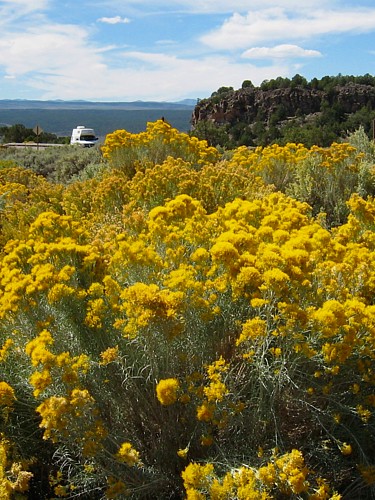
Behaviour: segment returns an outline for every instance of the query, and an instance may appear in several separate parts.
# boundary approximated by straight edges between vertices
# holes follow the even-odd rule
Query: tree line
[[[42,143],[69,144],[70,138],[68,137],[59,137],[55,134],[48,132],[43,131],[38,136],[32,128],[28,128],[22,124],[15,124],[10,126],[4,126],[0,127],[0,139],[3,144],[10,143],[38,142]]]

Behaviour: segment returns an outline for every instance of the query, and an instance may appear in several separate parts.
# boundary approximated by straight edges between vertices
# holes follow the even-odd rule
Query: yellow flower
[[[119,461],[126,464],[131,467],[135,465],[141,465],[141,461],[139,456],[139,452],[128,442],[124,442],[121,446],[119,450],[116,455]]]
[[[321,327],[322,328],[322,332],[325,336],[329,337],[333,336],[336,332],[338,328],[342,327],[347,321],[345,313],[345,307],[339,301],[335,300],[329,300],[324,303],[322,308],[318,309],[314,314],[314,318]]]
[[[214,261],[221,261],[229,265],[234,264],[237,260],[239,258],[239,254],[237,250],[233,244],[227,241],[220,241],[213,246],[210,251]]]
[[[50,332],[44,329],[37,337],[29,342],[26,346],[25,351],[31,358],[33,366],[36,366],[40,363],[45,365],[45,367],[51,367],[55,362],[55,356],[45,347],[54,343],[54,340]]]
[[[329,500],[340,500],[342,499],[342,495],[338,494],[339,493],[334,493],[334,494],[330,496]]]
[[[45,429],[43,439],[50,439],[54,442],[57,442],[57,436],[58,432],[66,433],[67,426],[68,422],[67,415],[69,411],[69,403],[66,397],[60,397],[52,396],[47,399],[36,408],[36,411],[41,415],[42,419],[39,425],[40,427]]]
[[[224,397],[228,392],[228,390],[225,384],[219,380],[216,380],[211,382],[208,386],[204,388],[204,393],[208,401],[222,401]]]
[[[264,484],[270,487],[271,487],[275,484],[276,480],[276,469],[274,464],[270,463],[265,466],[259,468],[258,473],[258,477],[263,483]]]
[[[117,360],[119,352],[119,348],[120,347],[116,346],[115,347],[106,349],[105,351],[101,352],[100,357],[101,355],[102,360],[99,365],[106,365]]]
[[[284,272],[278,268],[272,268],[272,269],[265,271],[263,275],[265,285],[262,285],[262,289],[268,288],[274,288],[278,289],[280,287],[284,288],[289,280],[289,276]]]
[[[54,492],[56,496],[60,497],[64,497],[68,496],[68,494],[67,487],[65,486],[59,485],[54,487]]]
[[[105,312],[105,301],[101,298],[97,298],[88,302],[87,307],[87,312],[85,320],[85,323],[89,326],[93,328],[102,328],[102,318]]]
[[[277,358],[279,358],[282,354],[282,349],[279,347],[272,347],[268,350],[270,350],[271,354]]]
[[[190,463],[181,474],[186,489],[195,489],[200,488],[207,487],[210,481],[210,478],[214,470],[214,466],[210,463],[203,465],[196,463]]]
[[[207,403],[209,402],[203,402],[197,409],[197,419],[200,421],[210,422],[213,418],[215,406],[212,404]]]
[[[368,421],[372,415],[371,411],[365,408],[361,405],[357,405],[356,409],[358,414],[363,422],[365,423],[369,422]]]
[[[33,473],[23,470],[23,465],[17,462],[13,462],[10,471],[11,475],[16,479],[11,483],[12,488],[15,492],[19,492],[23,493],[28,491],[29,487],[29,483],[32,477],[33,477]]]
[[[342,418],[340,413],[336,413],[333,415],[333,419],[335,423],[339,424],[341,422],[341,418]]]
[[[12,407],[14,402],[16,399],[13,388],[7,383],[4,381],[0,381],[0,406],[11,407]]]
[[[248,340],[255,340],[259,338],[263,338],[266,334],[267,325],[266,321],[258,317],[250,319],[245,322],[242,327],[242,332],[237,341],[237,345]]]
[[[52,378],[49,370],[45,369],[40,372],[41,371],[36,371],[31,375],[29,380],[31,385],[35,388],[33,393],[35,397],[38,397],[42,391],[43,392],[52,382]]]
[[[177,455],[182,458],[185,459],[186,459],[188,454],[189,448],[189,446],[187,446],[187,447],[183,449],[179,449],[177,452]]]
[[[156,390],[157,398],[161,404],[166,406],[175,403],[177,399],[177,393],[179,389],[179,381],[174,378],[167,379],[161,379],[157,385]]]
[[[2,362],[6,359],[8,352],[13,344],[13,342],[11,339],[7,339],[4,344],[0,349],[0,362]]]
[[[349,444],[345,442],[343,442],[340,446],[340,450],[342,454],[346,456],[351,454],[352,452],[352,446]]]
[[[278,469],[278,475],[281,481],[289,485],[293,493],[299,494],[307,490],[308,486],[306,479],[308,471],[305,465],[303,455],[299,450],[293,449],[291,452],[284,455],[277,459],[275,463]]]
[[[252,301],[250,302],[252,307],[255,308],[261,307],[269,303],[268,302],[268,301],[264,299],[258,298],[254,298],[250,300]]]

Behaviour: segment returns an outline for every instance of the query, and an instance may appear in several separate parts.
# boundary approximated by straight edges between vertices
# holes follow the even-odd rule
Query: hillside
[[[359,77],[326,77],[308,82],[297,74],[292,80],[280,78],[262,83],[260,87],[254,87],[250,81],[245,81],[241,89],[235,90],[230,87],[222,87],[209,98],[199,101],[194,110],[192,121],[194,132],[202,138],[206,138],[211,143],[234,147],[240,145],[264,145],[275,142],[282,144],[289,142],[301,142],[309,146],[316,144],[327,146],[332,142],[363,125],[367,134],[371,133],[375,107],[375,79],[370,75]]]

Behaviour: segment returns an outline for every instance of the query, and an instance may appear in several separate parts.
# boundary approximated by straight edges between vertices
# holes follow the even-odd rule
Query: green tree
[[[365,132],[368,136],[372,135],[373,131],[373,121],[375,117],[374,111],[369,106],[365,106],[360,109],[354,113],[350,114],[347,118],[345,122],[345,127],[348,132],[353,132],[361,127],[363,128]]]
[[[296,88],[294,87],[300,86],[306,88],[307,86],[307,79],[302,76],[298,74],[297,74],[291,79],[290,86],[292,88]]]
[[[234,91],[234,89],[235,88],[231,87],[222,86],[216,91],[211,94],[211,97],[214,97],[219,95],[226,94],[226,93]]]
[[[230,138],[227,131],[228,127],[225,125],[217,125],[211,121],[207,120],[203,120],[198,122],[194,129],[190,133],[191,136],[194,136],[201,140],[206,140],[209,146],[220,146],[228,148],[234,147],[234,144],[231,143]]]
[[[242,84],[242,89],[247,88],[254,88],[254,84],[250,81],[252,80],[244,80]]]
[[[16,125],[1,127],[0,132],[2,137],[3,143],[14,142],[21,143],[25,141],[27,137],[33,134],[33,130],[25,127],[23,124],[14,124]]]
[[[245,145],[246,146],[254,146],[254,135],[252,131],[251,126],[247,124],[242,122],[238,122],[231,128],[230,132],[230,136],[232,139],[231,143],[227,144],[226,147],[232,147]]]

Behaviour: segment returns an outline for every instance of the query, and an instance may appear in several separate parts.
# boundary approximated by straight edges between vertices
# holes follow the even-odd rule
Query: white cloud
[[[2,10],[7,8],[17,10],[21,9],[29,11],[34,10],[40,10],[46,8],[48,4],[48,0],[33,0],[31,3],[30,0],[2,0]]]
[[[97,57],[82,57],[72,66],[62,65],[55,71],[45,74],[29,75],[28,80],[29,85],[42,91],[42,99],[78,99],[123,100],[127,101],[138,100],[177,100],[188,96],[195,97],[207,96],[222,85],[228,85],[239,88],[244,80],[250,79],[255,83],[259,83],[265,79],[269,79],[287,75],[289,70],[287,66],[282,64],[259,68],[251,64],[237,63],[226,57],[209,57],[199,60],[195,59],[184,59],[159,53],[128,52],[123,54],[122,67],[114,69],[110,68]],[[95,81],[95,85],[90,84]]]
[[[21,81],[23,88],[36,91],[40,99],[48,99],[153,100],[177,100],[188,96],[197,97],[208,95],[222,85],[240,87],[244,79],[250,79],[255,83],[280,76],[287,76],[289,68],[284,64],[271,64],[266,67],[259,68],[243,61],[234,61],[232,57],[218,57],[212,54],[202,59],[193,54],[185,59],[180,56],[138,51],[120,52],[118,46],[101,44],[95,45],[90,42],[89,33],[85,28],[73,25],[45,24],[14,33],[5,33],[0,40],[0,65],[4,70],[5,78],[16,86]]]
[[[82,63],[82,59],[88,58],[92,60],[92,56],[89,52],[86,39],[87,35],[86,31],[78,26],[68,25],[51,25],[41,28],[32,28],[27,31],[9,34],[0,39],[0,65],[4,67],[7,74],[14,75],[22,75],[32,71],[40,71],[44,73],[50,73],[56,71],[60,71],[64,68],[74,67]]]
[[[174,45],[176,44],[176,40],[170,39],[162,39],[155,42],[156,45],[166,45],[164,46],[170,45],[168,46]]]
[[[183,57],[179,54],[171,55],[146,51],[120,52],[120,46],[100,43],[94,44],[91,40],[91,27],[86,28],[76,25],[46,23],[46,20],[36,26],[32,22],[28,28],[15,31],[4,31],[0,40],[0,65],[7,80],[14,82],[14,88],[20,82],[23,88],[35,93],[42,99],[146,100],[176,100],[190,96],[197,97],[208,95],[222,85],[240,87],[244,79],[250,79],[255,83],[280,76],[287,76],[289,68],[284,64],[270,64],[265,67],[259,68],[244,60],[234,60],[232,56],[222,57],[211,54],[201,59],[194,50],[188,57]],[[159,40],[164,44],[166,52],[170,46],[169,40]]]
[[[127,24],[131,22],[129,18],[125,17],[123,17],[123,18],[118,15],[117,16],[111,17],[102,17],[98,19],[98,22],[100,22],[108,24],[119,24],[124,23],[122,24]]]
[[[3,30],[3,27],[20,20],[26,20],[30,21],[33,17],[37,16],[46,8],[48,4],[48,0],[2,0],[0,3],[0,26]]]
[[[320,51],[305,49],[297,45],[289,44],[282,44],[272,47],[254,47],[245,51],[242,55],[242,57],[252,59],[281,59],[302,58],[319,57],[322,55]]]
[[[375,9],[362,9],[318,10],[314,7],[310,12],[290,12],[280,8],[273,8],[249,12],[245,15],[235,13],[218,28],[201,37],[202,42],[213,49],[243,49],[259,42],[266,42],[289,39],[288,40],[304,39],[321,35],[339,33],[365,33],[375,29]]]
[[[251,8],[253,9],[271,7],[277,7],[286,8],[299,11],[312,8],[313,7],[304,5],[301,0],[203,0],[128,0],[125,5],[126,9],[135,8],[142,12],[146,7],[149,12],[160,12],[164,10],[189,13],[214,14],[240,12],[247,12]],[[313,8],[317,8],[328,5],[332,5],[337,0],[314,0]],[[123,0],[110,0],[110,4],[117,9],[125,8]]]
[[[60,19],[53,0],[0,0],[0,67],[4,76],[3,84],[14,88],[13,92],[31,92],[43,99],[158,100],[176,100],[187,97],[205,97],[221,86],[240,87],[243,81],[248,79],[259,85],[263,80],[292,75],[298,66],[293,63],[320,56],[320,51],[302,48],[316,36],[334,33],[359,33],[375,29],[375,9],[360,8],[333,10],[332,6],[341,0],[318,0],[312,5],[300,5],[300,0],[195,0],[105,0],[106,12],[119,14],[111,17],[100,17],[104,12],[98,9],[99,2],[93,2],[95,9],[88,20],[77,17],[76,24],[57,24],[50,19]],[[222,25],[202,36],[200,42],[184,37],[183,41],[178,39],[178,29],[158,31],[150,28],[152,19],[146,14],[158,12],[163,15],[170,10],[177,12],[226,14],[228,18]],[[94,21],[112,25],[131,22],[128,16],[135,6],[141,15],[138,20],[140,37],[117,38],[115,44],[113,36],[98,38],[108,34],[108,30],[98,29]],[[212,25],[213,16],[201,16],[198,21],[202,33]],[[181,16],[178,21],[189,23],[195,18]],[[256,59],[264,59],[261,66],[256,66]],[[64,9],[71,1],[64,0]],[[153,36],[144,36],[148,29]],[[328,3],[331,10],[323,10]],[[123,50],[132,46],[132,52]],[[148,49],[146,43],[153,43]]]

